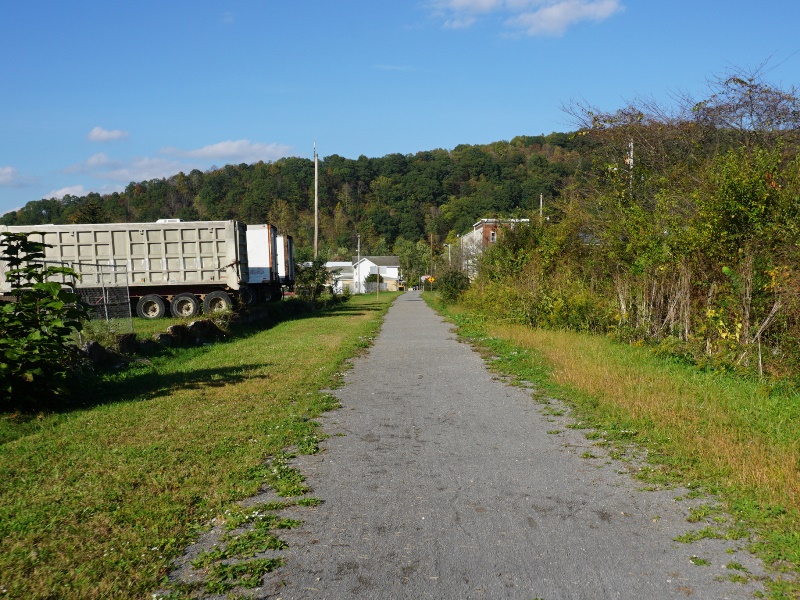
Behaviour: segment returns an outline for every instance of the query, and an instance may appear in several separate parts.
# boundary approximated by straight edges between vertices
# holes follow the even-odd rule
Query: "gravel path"
[[[764,573],[759,564],[734,541],[707,540],[685,545],[673,541],[678,535],[706,525],[686,522],[690,502],[674,500],[681,491],[643,492],[624,470],[624,463],[608,460],[581,432],[564,427],[568,421],[551,416],[523,389],[506,385],[488,371],[478,353],[456,339],[449,326],[424,303],[417,292],[408,292],[397,299],[374,346],[345,376],[346,385],[335,392],[343,407],[322,419],[324,430],[331,435],[320,454],[298,460],[321,507],[297,509],[302,527],[280,534],[290,547],[285,553],[286,566],[267,576],[262,598],[305,598],[456,598],[590,598],[750,598],[763,587],[751,578],[748,584],[733,583],[728,576],[741,573],[725,566],[736,561],[756,575]],[[710,564],[695,565],[691,560],[694,555]],[[601,458],[582,458],[587,451]]]

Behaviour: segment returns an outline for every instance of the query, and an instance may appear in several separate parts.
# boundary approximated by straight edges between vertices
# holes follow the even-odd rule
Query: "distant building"
[[[374,284],[370,284],[365,281],[369,275],[379,273],[382,280],[380,291],[398,291],[403,284],[399,263],[399,256],[363,256],[359,257],[353,257],[353,286],[350,290],[355,293],[374,292],[375,288]]]
[[[346,289],[353,291],[353,263],[345,261],[330,261],[325,264],[326,269],[332,274],[332,282],[331,286],[336,293],[341,293]]]
[[[531,219],[482,219],[473,225],[473,230],[460,236],[460,256],[463,269],[472,280],[477,274],[477,260],[490,246],[496,242],[504,229],[512,229],[518,225],[528,225]]]

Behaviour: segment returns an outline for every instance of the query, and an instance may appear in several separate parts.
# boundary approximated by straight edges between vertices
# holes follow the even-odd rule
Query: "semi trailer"
[[[279,280],[283,289],[290,292],[294,292],[295,278],[295,267],[294,256],[293,237],[286,235],[277,235]]]
[[[278,248],[278,237],[276,228],[268,224],[260,224],[256,225],[247,225],[247,239],[248,263],[250,287],[254,292],[254,301],[268,302],[282,299],[282,283],[280,277],[280,263],[281,255]]]
[[[209,313],[233,307],[235,302],[250,304],[259,300],[280,299],[281,283],[279,276],[277,241],[274,227],[267,225],[255,226],[252,231],[253,242],[248,242],[248,226],[238,221],[184,221],[168,219],[150,223],[127,223],[15,226],[0,226],[0,238],[4,232],[31,233],[31,239],[45,243],[45,260],[71,267],[81,275],[76,284],[76,291],[127,287],[130,300],[138,316],[150,319],[165,316],[168,310],[174,317],[194,317],[202,311]],[[11,288],[5,277],[8,264],[0,260],[0,296],[10,294]],[[251,277],[249,257],[251,252],[258,268],[269,268]]]

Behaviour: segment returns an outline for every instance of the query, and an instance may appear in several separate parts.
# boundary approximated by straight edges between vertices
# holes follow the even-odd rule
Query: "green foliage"
[[[304,264],[297,264],[295,267],[295,290],[301,298],[312,303],[317,302],[327,286],[331,284],[334,275],[325,268],[326,260],[321,255]]]
[[[8,266],[5,276],[11,287],[14,301],[0,304],[0,395],[4,399],[0,409],[41,407],[49,405],[55,397],[67,393],[67,382],[71,367],[76,366],[77,358],[72,339],[73,332],[81,330],[82,322],[86,315],[84,306],[77,295],[58,281],[73,281],[77,275],[72,269],[45,265],[42,261],[44,257],[44,244],[31,240],[28,234],[5,233],[0,241],[0,257]]]
[[[436,287],[442,301],[446,303],[451,303],[456,302],[463,292],[469,288],[469,279],[467,275],[461,271],[451,270],[439,275],[436,279]]]
[[[608,333],[633,344],[648,343],[708,370],[734,371],[755,375],[796,376],[800,350],[794,341],[800,334],[800,220],[800,167],[796,112],[800,102],[795,90],[778,90],[759,81],[757,75],[718,80],[708,101],[688,104],[676,117],[665,118],[668,111],[649,105],[633,105],[608,114],[582,107],[574,113],[582,129],[577,136],[591,142],[583,149],[584,165],[550,204],[547,218],[507,232],[480,258],[478,277],[463,298],[468,306],[518,322],[549,328]]]
[[[706,367],[780,375],[798,372],[800,351],[794,342],[800,333],[800,151],[800,99],[795,89],[780,89],[761,80],[761,73],[734,72],[712,80],[706,98],[679,98],[675,107],[640,101],[607,113],[582,105],[567,107],[576,131],[426,151],[352,160],[334,154],[320,161],[320,250],[335,261],[353,257],[360,239],[362,255],[396,254],[408,284],[437,271],[431,250],[465,232],[481,217],[532,216],[531,227],[508,232],[480,261],[481,271],[465,298],[523,322],[615,334],[623,340],[681,346],[683,355]],[[294,156],[270,163],[229,165],[204,173],[197,170],[164,179],[131,183],[122,193],[34,201],[0,219],[1,223],[25,225],[46,222],[149,221],[162,217],[242,220],[249,223],[268,222],[294,237],[297,260],[312,261],[314,163]],[[308,284],[303,294],[318,301],[319,284]],[[536,219],[540,195],[544,201],[543,219]]]

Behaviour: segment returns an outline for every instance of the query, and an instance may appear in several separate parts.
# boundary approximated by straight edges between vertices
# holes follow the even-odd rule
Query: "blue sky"
[[[371,157],[488,142],[573,129],[563,106],[580,100],[609,111],[635,98],[652,98],[666,104],[678,91],[704,97],[709,79],[737,68],[752,69],[766,62],[767,81],[785,88],[800,84],[800,3],[795,0],[342,0],[188,0],[121,2],[78,0],[73,2],[0,0],[0,215],[40,198],[121,190],[129,183],[232,163],[272,161],[285,156],[312,157],[315,140],[319,156]]]

